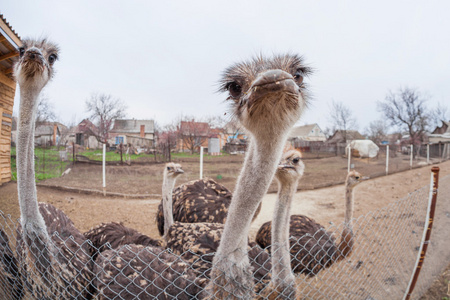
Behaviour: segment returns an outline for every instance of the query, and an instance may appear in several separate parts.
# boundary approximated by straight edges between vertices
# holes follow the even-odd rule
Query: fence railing
[[[100,299],[201,299],[214,296],[209,294],[210,269],[214,253],[202,255],[195,249],[191,249],[181,255],[176,255],[169,249],[136,245],[126,245],[116,249],[108,249],[98,254],[90,241],[84,240],[79,244],[79,237],[73,237],[66,232],[53,233],[50,243],[40,236],[22,238],[19,221],[4,213],[0,213],[0,299],[36,299],[40,298],[59,299],[68,298],[81,299],[95,297]],[[419,252],[427,214],[429,187],[426,186],[384,208],[372,211],[353,220],[352,252],[342,259],[336,246],[344,229],[344,224],[330,224],[327,229],[328,235],[318,232],[291,241],[291,246],[299,255],[291,253],[292,264],[297,271],[295,278],[296,298],[301,299],[402,299],[411,277]],[[433,230],[427,255],[412,299],[418,299],[430,286],[433,281],[450,262],[450,242],[448,238],[450,225],[450,175],[441,179]],[[269,249],[263,250],[253,243],[249,247],[255,288],[253,294],[263,300],[270,293],[271,265]],[[277,246],[273,245],[270,252],[277,251]]]

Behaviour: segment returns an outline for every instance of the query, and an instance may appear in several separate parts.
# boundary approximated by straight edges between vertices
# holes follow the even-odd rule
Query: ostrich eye
[[[55,54],[51,54],[48,59],[49,63],[52,64],[56,61],[57,57]]]
[[[25,52],[25,48],[24,47],[20,47],[19,50],[19,54],[21,58],[23,56]]]
[[[298,84],[302,84],[303,82],[303,78],[302,74],[298,71],[297,71],[294,76],[294,78],[297,82]]]
[[[356,176],[355,179],[358,180],[361,178],[358,176]]]
[[[170,171],[173,169],[171,167],[167,167],[167,170]]]
[[[298,163],[300,159],[297,157],[293,159],[293,163],[296,164]]]
[[[237,98],[241,95],[242,89],[242,87],[235,82],[231,82],[233,83],[228,84],[227,88],[232,98]]]

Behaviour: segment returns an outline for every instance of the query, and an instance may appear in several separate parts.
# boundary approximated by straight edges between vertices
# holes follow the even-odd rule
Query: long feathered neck
[[[220,245],[218,250],[219,256],[237,255],[237,261],[244,259],[248,259],[246,253],[248,234],[252,218],[258,206],[266,192],[272,180],[278,164],[286,138],[286,134],[280,135],[269,135],[257,137],[252,137],[243,167],[239,176],[237,185],[234,192]]]
[[[164,222],[164,238],[167,242],[169,228],[173,225],[174,222],[173,217],[173,209],[172,192],[175,184],[176,178],[172,177],[169,177],[166,170],[165,169],[163,180],[162,190],[163,200]]]
[[[344,227],[341,235],[341,239],[339,243],[338,259],[342,259],[348,256],[352,252],[354,243],[353,236],[353,210],[354,206],[353,197],[353,188],[350,184],[347,177],[345,189],[346,187],[345,194],[346,199],[345,206],[345,218]]]
[[[38,98],[41,88],[33,86],[26,86],[20,90],[21,95],[20,100],[18,127],[17,150],[16,149],[17,165],[18,195],[21,214],[21,221],[24,232],[29,234],[33,232],[38,233],[40,237],[48,238],[45,222],[39,211],[37,197],[35,178],[34,155],[34,144],[35,118],[38,102]]]
[[[282,182],[278,181],[278,195],[273,215],[272,228],[272,279],[276,284],[275,286],[282,284],[286,285],[288,282],[288,278],[293,276],[292,273],[290,261],[290,245],[289,241],[290,215],[291,203],[297,188],[298,181],[292,182]]]

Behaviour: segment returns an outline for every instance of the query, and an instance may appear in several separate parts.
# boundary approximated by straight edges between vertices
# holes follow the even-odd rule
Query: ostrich
[[[229,206],[231,202],[232,194],[226,187],[209,178],[191,181],[181,185],[173,191],[173,218],[175,222],[190,223],[199,223],[203,222],[212,223],[225,223]],[[163,235],[164,227],[163,200],[161,200],[157,214],[157,224],[160,235]],[[261,209],[261,204],[253,216],[253,220],[257,217]]]
[[[227,299],[250,299],[253,295],[253,283],[251,270],[247,253],[247,238],[252,217],[266,192],[271,182],[281,157],[282,151],[290,129],[299,118],[306,105],[307,96],[303,82],[303,77],[311,73],[311,69],[305,66],[301,57],[296,55],[287,54],[276,56],[270,59],[259,57],[251,61],[233,65],[224,72],[222,83],[222,90],[229,92],[233,113],[241,124],[246,129],[251,142],[233,195],[219,248],[213,260],[211,279],[208,290],[212,298]]]
[[[301,159],[301,153],[296,150],[289,150],[284,154],[276,172],[275,177],[278,183],[278,194],[273,216],[273,221],[274,225],[271,229],[272,233],[272,245],[276,245],[272,251],[272,279],[268,288],[266,288],[262,294],[267,298],[272,299],[295,299],[295,278],[292,272],[290,260],[289,246],[289,217],[292,200],[297,188],[299,178],[303,175],[304,169],[304,165]]]
[[[160,247],[129,244],[113,249],[105,250],[98,255],[95,262],[96,279],[95,284],[99,294],[99,299],[111,299],[115,298],[130,299],[148,299],[152,298],[163,299],[178,299],[205,298],[204,289],[207,282],[206,278],[199,278],[190,265],[181,258],[166,252]],[[165,165],[163,185],[164,205],[171,209],[172,199],[172,192],[176,179],[183,171],[179,164],[169,163]],[[171,213],[165,218],[171,223]],[[169,229],[166,224],[165,228],[166,236]]]
[[[332,234],[326,231],[324,227],[309,217],[302,215],[292,215],[290,218],[290,226],[289,233],[291,237],[290,242],[291,264],[292,270],[296,273],[302,273],[310,277],[317,275],[321,270],[330,266],[335,262],[349,256],[353,248],[353,234],[352,227],[353,201],[352,192],[354,187],[364,179],[357,171],[352,171],[347,175],[346,184],[346,191],[345,218],[344,229],[341,235],[340,243],[336,244],[336,240]],[[256,237],[256,242],[263,248],[271,246],[271,237],[275,229],[271,227],[271,222],[266,222],[260,228]],[[297,174],[297,181],[301,174]],[[289,175],[293,176],[296,174],[288,173]],[[282,183],[279,188],[282,189]]]
[[[59,299],[90,298],[90,283],[92,278],[91,265],[86,239],[75,227],[71,220],[60,210],[49,204],[38,203],[36,189],[34,167],[34,143],[35,119],[39,93],[52,77],[54,73],[53,66],[58,57],[58,47],[46,39],[35,40],[25,39],[20,50],[20,57],[14,68],[14,75],[20,87],[20,103],[18,127],[17,156],[18,197],[21,215],[18,239],[18,248],[20,272],[29,291],[34,297],[42,299]]]
[[[132,244],[156,247],[162,247],[163,245],[162,241],[153,239],[131,228],[127,227],[120,223],[113,222],[103,223],[91,229],[83,235],[92,242],[91,254],[94,261],[99,253],[107,249],[106,245],[109,243],[111,249],[116,249],[124,245]],[[165,165],[164,176],[174,178],[173,183],[175,183],[175,179],[180,175],[184,173],[180,165],[170,162]],[[163,183],[163,195],[164,199],[167,198],[166,193],[170,193],[170,198],[172,192],[169,187],[165,187],[164,185],[170,182],[166,179]]]

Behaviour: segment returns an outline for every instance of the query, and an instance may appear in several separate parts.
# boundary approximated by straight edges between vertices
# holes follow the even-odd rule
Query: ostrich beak
[[[184,172],[184,170],[180,168],[176,170],[175,173],[178,174],[183,174]]]
[[[285,164],[280,164],[279,166],[278,164],[278,169],[280,170],[295,169],[294,166]]]
[[[367,176],[363,176],[360,180],[363,181],[368,180],[371,178]]]

